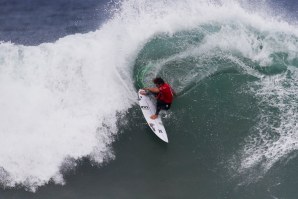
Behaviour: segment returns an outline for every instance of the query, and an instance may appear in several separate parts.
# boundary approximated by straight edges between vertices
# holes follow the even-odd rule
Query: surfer
[[[170,109],[174,96],[175,93],[169,84],[166,83],[162,78],[158,77],[154,79],[153,78],[153,82],[156,86],[157,87],[147,88],[143,88],[143,90],[145,90],[144,94],[146,95],[146,90],[154,94],[156,98],[157,102],[156,103],[156,110],[155,114],[150,117],[151,119],[155,119],[157,118],[160,111],[161,110],[166,110]]]

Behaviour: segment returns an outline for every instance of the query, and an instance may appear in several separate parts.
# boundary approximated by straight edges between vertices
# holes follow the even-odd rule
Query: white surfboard
[[[168,139],[167,134],[164,127],[160,116],[157,116],[159,117],[155,119],[151,119],[150,116],[155,114],[156,110],[156,101],[152,96],[148,95],[143,95],[139,92],[145,91],[141,89],[138,91],[139,103],[140,107],[145,118],[149,126],[154,133],[162,140],[167,143],[168,143]]]

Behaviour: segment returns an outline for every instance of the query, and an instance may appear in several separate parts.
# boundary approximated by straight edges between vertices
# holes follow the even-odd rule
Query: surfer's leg
[[[151,119],[156,119],[158,116],[160,111],[163,110],[168,110],[171,106],[171,104],[168,104],[164,102],[157,100],[156,106],[156,110],[155,115],[153,115],[152,114]]]
[[[171,104],[165,104],[164,110],[169,110],[171,106]]]
[[[158,106],[157,105],[155,115],[158,115],[161,109],[161,108],[162,107]]]
[[[164,102],[157,100],[156,107],[156,113],[154,114],[158,115],[161,109],[162,111],[162,109],[165,110],[169,109],[168,104],[167,104]]]
[[[156,106],[156,111],[154,115],[150,115],[152,116],[149,118],[153,119],[156,119],[157,118],[159,113],[162,108],[162,102],[158,100],[157,99]]]

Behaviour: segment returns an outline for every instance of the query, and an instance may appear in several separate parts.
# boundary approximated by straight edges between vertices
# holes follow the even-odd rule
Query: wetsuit
[[[156,113],[154,114],[158,115],[161,109],[166,110],[170,109],[173,99],[174,98],[172,89],[169,84],[163,83],[159,88],[159,92],[156,97],[157,101],[156,108]]]

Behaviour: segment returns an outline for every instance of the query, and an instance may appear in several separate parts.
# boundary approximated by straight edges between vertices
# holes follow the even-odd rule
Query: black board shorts
[[[171,105],[171,103],[166,103],[162,101],[158,100],[157,99],[156,108],[156,113],[154,114],[158,115],[161,109],[162,110],[166,110],[170,109]]]

